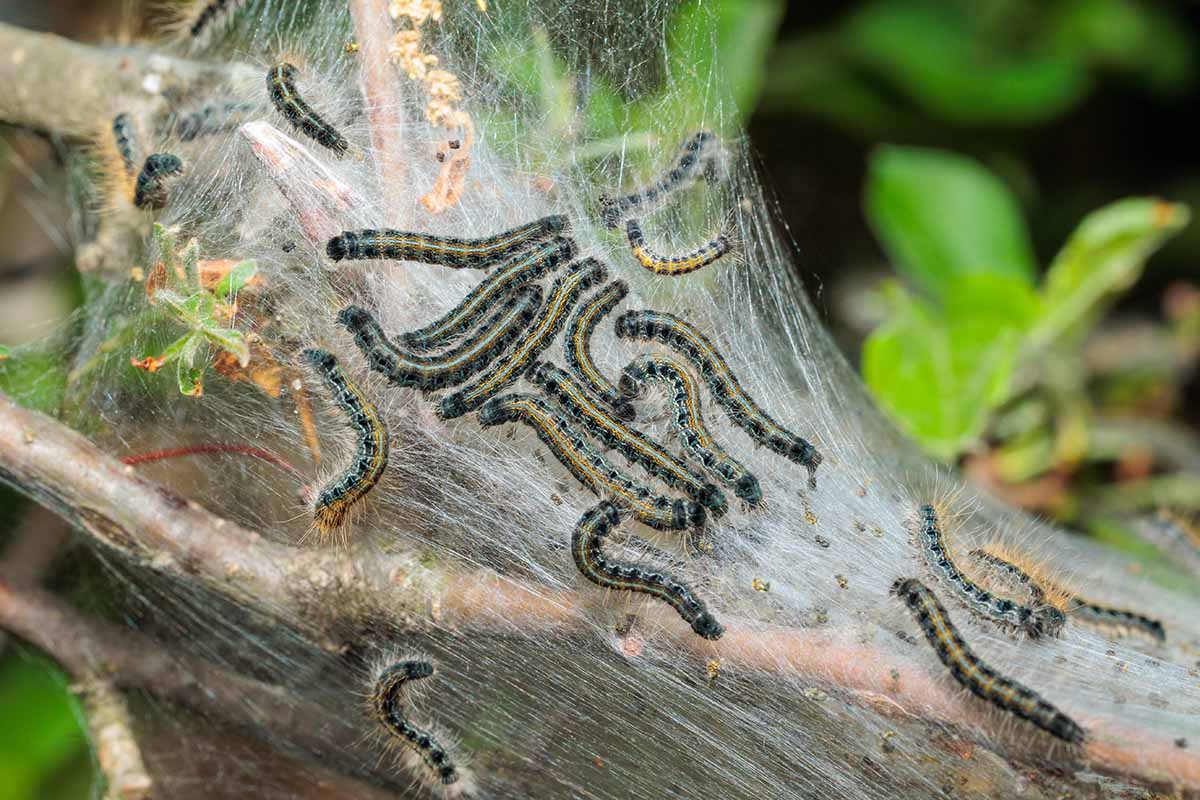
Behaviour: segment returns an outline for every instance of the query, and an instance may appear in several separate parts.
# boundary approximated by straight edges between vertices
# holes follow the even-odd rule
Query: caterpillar
[[[179,117],[174,123],[173,131],[183,142],[193,141],[199,137],[237,128],[259,109],[255,103],[236,103],[210,104]]]
[[[631,510],[637,519],[650,527],[663,530],[683,530],[689,526],[702,527],[706,516],[704,507],[692,501],[658,495],[633,481],[613,466],[574,429],[567,420],[540,397],[515,393],[494,398],[483,405],[479,413],[480,424],[486,428],[510,422],[520,422],[532,428],[540,439],[581,484],[599,496],[606,497]]]
[[[104,185],[104,193],[112,208],[122,207],[134,202],[136,184],[141,162],[139,130],[132,115],[126,112],[119,112],[98,133],[95,142],[94,153]]]
[[[129,114],[124,111],[114,116],[111,128],[114,143],[126,175],[131,181],[135,173],[137,158],[137,134],[132,120]]]
[[[684,364],[669,354],[645,354],[623,369],[623,376],[629,376],[629,381],[640,385],[647,380],[654,380],[665,384],[674,407],[673,424],[682,444],[689,453],[727,485],[733,488],[736,495],[751,506],[757,506],[762,500],[761,488],[756,477],[718,445],[707,429],[702,416],[699,388]]]
[[[650,249],[646,244],[639,220],[631,218],[626,223],[627,237],[634,257],[642,267],[658,275],[677,276],[696,271],[712,263],[733,249],[733,237],[723,232],[719,233],[711,240],[695,250],[680,256],[664,256]]]
[[[403,700],[410,682],[430,677],[435,673],[432,663],[422,660],[401,660],[379,670],[373,683],[370,702],[374,718],[390,735],[391,739],[409,749],[436,783],[446,787],[459,783],[463,775],[445,746],[432,734],[413,725],[404,713]]]
[[[246,0],[198,0],[191,4],[190,8],[181,15],[176,27],[196,42],[201,42],[214,32],[226,26],[240,7],[245,6]]]
[[[707,131],[698,131],[684,141],[673,167],[657,181],[643,188],[616,198],[603,195],[599,199],[601,219],[606,228],[615,229],[627,215],[639,209],[647,211],[655,207],[670,193],[691,183],[702,165],[711,166],[717,157],[714,151],[717,141],[715,135]]]
[[[724,359],[708,339],[688,323],[668,313],[649,310],[624,312],[616,321],[617,337],[640,340],[656,340],[672,347],[687,357],[698,370],[715,398],[733,422],[743,429],[758,443],[794,462],[808,469],[810,486],[816,486],[815,472],[823,457],[809,442],[786,429],[760,408],[744,390]],[[638,396],[644,389],[633,375],[624,374],[620,383],[623,395],[628,399]]]
[[[565,215],[552,215],[490,237],[478,239],[465,239],[412,232],[367,229],[355,231],[345,231],[331,239],[326,246],[327,255],[334,261],[368,259],[408,260],[454,268],[484,269],[546,239],[566,233],[569,224]]]
[[[183,162],[176,156],[169,153],[154,153],[147,157],[136,181],[134,201],[135,205],[144,209],[160,209],[166,205],[167,196],[164,180],[169,177],[183,175]]]
[[[518,378],[551,342],[580,294],[588,288],[606,279],[605,266],[593,258],[573,263],[567,272],[557,278],[552,286],[547,302],[529,328],[528,334],[510,351],[471,385],[443,399],[439,405],[438,412],[444,419],[456,418],[475,409]]]
[[[1044,603],[1034,609],[988,591],[963,574],[950,555],[937,513],[933,506],[926,504],[919,508],[920,533],[923,538],[921,549],[923,557],[933,573],[952,587],[961,601],[973,612],[1006,627],[1025,630],[1031,638],[1037,638],[1044,634],[1057,635],[1066,619],[1060,610]]]
[[[337,403],[345,412],[358,435],[357,451],[351,465],[318,493],[314,506],[314,519],[316,527],[323,535],[341,526],[352,507],[366,496],[379,481],[387,465],[389,444],[388,433],[376,408],[345,375],[333,355],[321,349],[305,349],[303,355],[313,369],[321,375]]]
[[[682,461],[637,431],[612,418],[589,397],[584,389],[567,372],[542,361],[530,371],[529,381],[540,387],[564,409],[569,417],[582,426],[604,445],[616,449],[629,461],[637,463],[675,489],[679,489],[704,506],[716,517],[723,516],[727,509],[727,502],[720,490],[695,473]]]
[[[366,358],[370,369],[383,375],[394,385],[431,391],[460,384],[503,352],[522,331],[541,305],[541,288],[535,285],[525,287],[509,297],[480,330],[479,334],[444,354],[426,356],[407,353],[387,339],[373,315],[361,307],[351,305],[339,312],[337,319],[354,335],[356,345]]]
[[[603,552],[603,542],[620,521],[619,511],[612,502],[603,501],[582,515],[572,534],[572,552],[576,566],[584,577],[601,587],[623,591],[644,593],[661,600],[673,607],[698,635],[709,640],[719,639],[724,631],[720,623],[709,613],[705,604],[686,583],[671,575],[630,564],[610,561]]]
[[[291,122],[293,126],[340,157],[348,151],[349,143],[342,134],[315,111],[299,95],[295,86],[295,79],[298,73],[297,67],[285,61],[277,64],[267,72],[267,85],[270,98],[276,109]]]
[[[566,360],[568,365],[596,395],[613,409],[618,419],[627,422],[633,421],[636,416],[634,408],[604,376],[598,369],[590,353],[590,341],[596,326],[619,303],[627,296],[629,289],[627,282],[619,280],[610,283],[578,307],[568,323],[565,342]]]
[[[557,237],[526,253],[517,255],[492,272],[463,298],[459,304],[441,317],[417,330],[402,334],[398,341],[403,346],[415,352],[441,346],[455,339],[474,327],[488,310],[510,293],[531,282],[539,279],[573,257],[575,250],[574,243],[569,239]]]
[[[936,595],[916,579],[901,579],[894,584],[893,591],[907,606],[941,661],[959,683],[980,698],[1035,725],[1054,736],[1071,744],[1081,744],[1085,738],[1085,731],[1075,722],[1032,690],[1017,682],[1000,674],[979,659],[961,637]]]

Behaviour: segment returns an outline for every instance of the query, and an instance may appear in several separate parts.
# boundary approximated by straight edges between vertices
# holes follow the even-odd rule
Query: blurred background
[[[1155,548],[1138,533],[1146,516],[1168,508],[1185,527],[1200,509],[1200,385],[1193,370],[1200,347],[1200,230],[1187,216],[1200,202],[1200,164],[1195,117],[1200,51],[1200,3],[1145,0],[881,0],[870,2],[724,0],[714,4],[721,24],[720,44],[741,67],[735,88],[761,172],[777,204],[772,213],[789,231],[810,296],[851,362],[859,365],[883,409],[935,458],[953,464],[1000,498],[1128,551],[1165,582],[1180,581],[1171,551]],[[49,411],[56,407],[53,360],[23,345],[54,331],[84,296],[71,261],[85,224],[65,200],[63,155],[78,144],[0,126],[0,389]],[[0,800],[91,797],[94,771],[75,701],[61,673],[0,632]],[[81,566],[62,551],[67,533],[58,520],[0,487],[0,571],[73,586]],[[127,0],[0,0],[0,21],[96,42],[118,40],[141,8]],[[922,403],[931,382],[963,405],[937,417]]]

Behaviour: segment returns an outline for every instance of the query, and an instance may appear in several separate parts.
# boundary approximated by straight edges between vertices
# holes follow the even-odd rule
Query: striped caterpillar
[[[723,627],[708,611],[704,602],[697,597],[689,586],[673,576],[634,565],[611,561],[604,555],[603,546],[605,539],[620,522],[619,510],[612,502],[603,501],[582,515],[575,528],[572,537],[572,552],[577,568],[587,579],[604,588],[648,594],[671,605],[699,636],[711,640],[719,639],[723,633]]]
[[[672,347],[687,357],[698,370],[715,398],[733,422],[742,428],[758,443],[794,462],[806,467],[809,473],[809,485],[815,487],[815,472],[822,459],[820,453],[807,441],[784,428],[758,406],[744,390],[724,359],[708,339],[688,323],[668,313],[648,310],[626,312],[616,320],[617,337],[640,340],[655,340]],[[628,399],[641,394],[642,388],[634,376],[626,374],[621,379],[622,394]]]
[[[904,601],[939,658],[958,682],[974,694],[1004,710],[1030,722],[1054,736],[1072,744],[1081,744],[1085,738],[1085,732],[1080,726],[1032,690],[1000,674],[979,659],[961,637],[936,595],[916,579],[901,579],[893,587],[893,592]]]
[[[696,249],[680,256],[664,256],[650,249],[646,243],[639,220],[631,218],[626,223],[627,237],[634,257],[642,267],[658,275],[677,276],[694,272],[714,262],[733,249],[733,237],[723,232],[717,234],[713,239]]]
[[[183,172],[183,162],[175,155],[168,153],[154,153],[147,157],[136,181],[134,200],[136,207],[147,209],[160,209],[166,205],[167,195],[164,180],[169,177],[181,176]]]
[[[698,131],[685,140],[673,167],[658,180],[636,191],[614,198],[604,195],[600,197],[600,213],[603,224],[610,229],[617,228],[621,220],[631,213],[640,210],[644,213],[659,205],[669,194],[690,184],[695,178],[702,167],[711,168],[716,160],[715,150],[718,143],[715,135],[707,131]]]
[[[317,113],[299,94],[295,86],[295,81],[299,68],[285,61],[277,64],[267,72],[267,85],[270,98],[275,107],[295,128],[325,147],[331,150],[339,157],[344,155],[349,149],[349,143],[341,133]]]
[[[618,280],[610,283],[577,308],[568,325],[565,337],[566,360],[568,365],[593,393],[613,409],[618,419],[628,422],[634,421],[636,415],[633,407],[604,376],[597,367],[590,351],[590,341],[595,328],[628,293],[629,287],[624,281]]]
[[[477,333],[450,351],[435,355],[416,355],[406,352],[387,339],[373,315],[361,307],[349,306],[339,313],[337,319],[354,335],[356,345],[366,358],[370,368],[386,377],[394,385],[431,391],[462,383],[497,357],[519,336],[541,305],[541,288],[533,284],[511,295]]]
[[[379,670],[373,682],[370,704],[375,719],[388,733],[391,740],[408,749],[415,757],[415,761],[421,768],[419,772],[428,775],[432,782],[444,788],[453,786],[462,782],[463,774],[444,745],[432,734],[413,725],[404,712],[403,703],[410,682],[427,678],[434,674],[434,667],[429,661],[413,659],[395,662]]]
[[[755,506],[761,502],[762,494],[758,480],[717,444],[705,426],[701,411],[699,388],[681,361],[667,354],[645,354],[630,364],[623,370],[623,380],[639,386],[646,380],[654,380],[665,384],[674,408],[673,425],[684,447],[702,464],[725,483],[733,488],[736,495],[750,505]]]
[[[569,417],[582,426],[604,445],[616,449],[629,461],[637,463],[670,486],[682,491],[707,508],[716,517],[723,516],[727,509],[727,503],[721,491],[695,473],[688,465],[637,431],[612,418],[590,398],[582,387],[566,372],[542,361],[533,368],[529,380],[540,387],[564,409]]]
[[[492,399],[481,408],[478,416],[481,425],[486,428],[510,422],[520,422],[532,428],[540,439],[579,482],[596,494],[631,510],[637,519],[650,527],[663,530],[683,530],[689,526],[702,527],[706,516],[704,507],[694,502],[656,495],[615,468],[576,431],[566,419],[541,398],[523,394],[509,394]]]
[[[324,535],[341,526],[352,507],[369,493],[379,481],[387,465],[389,444],[388,433],[376,408],[345,375],[332,354],[318,349],[307,349],[302,354],[313,369],[322,376],[335,401],[347,415],[358,436],[357,451],[351,464],[338,476],[318,493],[314,506],[314,519],[316,527]]]
[[[345,231],[328,242],[326,248],[327,254],[333,261],[370,259],[408,260],[454,268],[481,269],[486,268],[548,238],[562,234],[568,229],[568,219],[562,215],[552,215],[496,235],[479,239],[465,239],[405,231],[367,229],[355,231]]]

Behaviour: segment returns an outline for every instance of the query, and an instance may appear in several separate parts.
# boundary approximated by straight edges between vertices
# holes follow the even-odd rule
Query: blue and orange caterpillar
[[[916,579],[901,579],[895,583],[892,590],[907,606],[941,661],[960,684],[977,696],[1004,710],[1030,722],[1054,736],[1071,744],[1081,744],[1085,739],[1085,731],[1075,722],[1032,690],[1017,682],[1000,674],[979,659],[961,637],[936,595]]]
[[[565,351],[567,364],[595,395],[612,408],[618,419],[631,423],[636,416],[633,406],[622,396],[617,388],[600,372],[591,354],[590,344],[595,328],[628,294],[629,288],[625,281],[617,280],[608,284],[577,308],[568,325],[565,337]]]
[[[725,360],[710,341],[690,324],[671,314],[650,310],[628,311],[616,320],[616,333],[619,338],[657,341],[672,347],[689,359],[706,382],[716,401],[720,404],[732,421],[744,430],[759,444],[806,468],[809,473],[809,484],[815,487],[815,472],[823,458],[813,445],[785,428],[759,407],[745,391]],[[635,378],[622,376],[622,392],[628,398],[634,397],[642,390]]]
[[[570,225],[565,215],[552,215],[492,236],[478,239],[468,239],[386,229],[367,229],[343,232],[329,241],[326,247],[327,254],[333,261],[369,259],[405,260],[463,269],[485,269],[547,239],[564,234]]]
[[[724,632],[723,628],[689,586],[676,577],[633,564],[626,564],[610,560],[604,554],[603,545],[606,538],[620,522],[620,513],[616,505],[608,501],[603,501],[582,515],[574,530],[572,538],[572,552],[576,566],[586,579],[604,588],[647,594],[669,604],[701,637],[711,640],[719,639]]]
[[[630,218],[626,224],[627,236],[633,256],[642,267],[656,274],[674,277],[690,273],[709,265],[734,249],[734,237],[729,233],[721,232],[697,249],[679,256],[666,256],[653,251],[646,243],[639,220]]]
[[[381,478],[387,466],[389,449],[389,436],[377,409],[345,375],[334,356],[324,350],[306,349],[302,354],[313,369],[322,376],[335,401],[346,414],[358,437],[356,453],[352,462],[345,470],[318,493],[314,505],[314,523],[319,533],[326,535],[342,525],[353,506],[367,496]]]
[[[670,486],[683,492],[706,507],[716,517],[722,517],[727,511],[727,502],[720,490],[696,473],[685,463],[638,431],[609,416],[568,373],[550,364],[543,362],[533,366],[528,379],[541,388],[564,409],[571,419],[581,425],[601,443],[620,452],[629,462],[638,464]]]
[[[320,144],[334,152],[339,157],[345,155],[349,148],[349,143],[339,131],[316,112],[299,94],[294,83],[299,69],[289,62],[283,61],[272,67],[267,73],[267,86],[270,98],[275,107],[294,127]]]
[[[599,199],[601,219],[606,228],[615,229],[626,216],[637,211],[646,212],[660,204],[667,196],[691,183],[703,169],[711,170],[716,162],[719,142],[713,133],[701,130],[691,135],[683,144],[672,168],[654,182],[640,189],[616,198],[604,194]]]
[[[433,355],[421,355],[407,352],[388,339],[372,314],[359,306],[348,306],[339,313],[337,319],[354,335],[356,345],[366,358],[370,369],[383,375],[394,385],[432,391],[462,383],[500,355],[521,334],[541,305],[541,287],[534,285],[525,287],[510,296],[476,334],[449,351]]]
[[[630,393],[638,393],[644,381],[651,380],[665,384],[674,410],[673,425],[685,449],[719,479],[733,488],[736,495],[751,506],[757,506],[762,500],[761,488],[757,479],[739,462],[731,456],[714,440],[703,420],[699,390],[693,377],[679,359],[668,354],[645,354],[625,367],[622,377],[622,386],[628,385]]]
[[[692,501],[658,495],[630,479],[587,442],[584,436],[542,398],[530,395],[513,393],[494,398],[481,407],[478,418],[484,428],[511,422],[520,422],[532,428],[539,438],[582,485],[598,496],[605,497],[632,511],[639,521],[653,528],[663,530],[685,530],[690,526],[703,527],[706,516],[704,507]]]

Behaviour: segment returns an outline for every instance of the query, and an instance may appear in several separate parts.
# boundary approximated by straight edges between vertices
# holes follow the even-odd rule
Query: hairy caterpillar
[[[147,157],[136,181],[134,202],[139,208],[150,209],[159,209],[166,205],[167,196],[164,180],[168,177],[183,175],[183,162],[175,155],[168,153],[154,153]]]
[[[430,391],[462,383],[505,350],[527,325],[540,306],[542,297],[540,286],[533,285],[519,290],[508,298],[477,334],[446,353],[434,355],[414,355],[406,352],[387,339],[373,315],[361,307],[349,306],[339,313],[337,319],[354,335],[356,344],[365,357],[371,369],[387,377],[394,385]]]
[[[389,444],[388,433],[376,408],[345,375],[332,354],[318,349],[306,349],[302,354],[316,372],[322,376],[335,401],[347,415],[358,436],[357,450],[351,465],[318,493],[314,506],[314,519],[316,527],[323,535],[341,526],[354,504],[363,499],[379,481],[387,465]]]
[[[114,116],[111,127],[113,141],[127,177],[132,180],[136,170],[137,154],[137,135],[131,118],[128,113],[122,112]]]
[[[572,537],[572,552],[578,570],[590,581],[605,588],[649,594],[671,605],[699,636],[715,641],[724,633],[723,628],[689,586],[673,576],[634,565],[611,561],[604,556],[603,547],[605,539],[620,520],[618,508],[610,501],[603,501],[582,515],[575,528]]]
[[[1052,735],[1069,743],[1078,744],[1084,742],[1085,732],[1081,727],[1035,692],[1019,683],[1000,674],[979,659],[961,637],[936,595],[916,579],[900,579],[893,587],[893,592],[904,601],[939,658],[959,683],[977,696],[1008,712],[1029,721]]]
[[[933,573],[950,586],[963,604],[978,615],[1006,627],[1024,629],[1033,639],[1045,634],[1057,635],[1066,619],[1062,612],[1044,603],[1034,609],[988,591],[963,574],[950,555],[937,513],[933,506],[927,504],[920,507],[919,516],[922,555]]]
[[[281,62],[269,70],[267,76],[267,85],[270,97],[275,108],[291,122],[293,126],[340,157],[348,151],[349,143],[342,134],[315,111],[299,95],[295,86],[295,79],[298,73],[297,67],[287,62]]]
[[[575,430],[566,419],[541,398],[523,394],[510,394],[492,399],[479,410],[479,421],[484,428],[511,422],[521,422],[534,429],[539,438],[580,483],[599,496],[609,498],[632,511],[638,520],[653,528],[665,530],[684,530],[690,525],[702,527],[706,515],[703,507],[694,502],[657,495],[633,481],[614,467]]]
[[[649,310],[626,312],[616,320],[617,337],[641,340],[657,340],[674,348],[690,359],[708,385],[714,397],[735,424],[742,428],[758,443],[794,462],[804,466],[809,471],[809,484],[815,487],[815,472],[822,459],[820,453],[807,441],[784,428],[758,406],[744,390],[724,359],[707,338],[688,323],[671,314]],[[636,397],[643,389],[633,376],[623,375],[621,381],[622,394],[627,398]]]
[[[454,268],[484,269],[550,237],[562,234],[568,229],[568,219],[562,215],[552,215],[496,235],[479,239],[465,239],[412,232],[367,229],[355,231],[345,231],[328,242],[326,249],[327,254],[333,261],[367,259],[408,260]]]
[[[122,207],[135,201],[137,179],[142,159],[139,132],[133,117],[128,112],[119,112],[97,132],[94,149],[100,176],[104,184],[104,193],[110,208]]]
[[[374,717],[397,743],[409,749],[436,783],[446,788],[461,781],[462,774],[445,746],[432,734],[413,725],[404,712],[403,700],[410,682],[430,677],[435,673],[432,663],[422,660],[402,660],[382,668],[375,677],[370,702]]]
[[[566,372],[542,361],[532,369],[528,380],[540,387],[564,409],[569,417],[582,426],[604,445],[615,449],[631,462],[636,462],[670,486],[682,491],[707,508],[716,517],[723,516],[727,509],[727,503],[721,491],[695,473],[688,465],[637,431],[612,418],[589,397],[584,389]]]
[[[259,109],[255,103],[236,103],[210,104],[179,117],[174,123],[173,132],[183,141],[188,142],[203,136],[235,129]]]
[[[655,207],[670,193],[691,183],[702,165],[711,165],[715,158],[713,151],[717,143],[715,135],[707,131],[698,131],[685,140],[673,167],[657,181],[643,188],[614,199],[605,194],[600,197],[600,211],[603,224],[610,229],[617,228],[621,220],[631,213],[639,209],[647,211]]]
[[[441,317],[417,330],[402,334],[397,341],[411,350],[425,350],[445,345],[470,330],[497,303],[512,292],[531,282],[539,279],[573,257],[575,250],[573,242],[569,239],[558,237],[525,253],[519,254],[492,272],[463,298],[459,304]]]
[[[186,11],[181,14],[176,27],[196,42],[201,42],[214,32],[227,26],[238,9],[245,5],[246,0],[195,0]]]
[[[475,409],[515,380],[529,367],[540,352],[550,344],[580,294],[590,287],[606,279],[605,266],[595,259],[586,259],[573,264],[567,272],[557,278],[552,286],[548,300],[530,327],[528,333],[515,348],[497,362],[473,384],[443,399],[439,406],[439,414],[446,419],[456,418]]]
[[[590,353],[590,341],[595,328],[628,293],[629,287],[624,281],[618,280],[610,283],[577,308],[568,324],[565,343],[566,359],[568,365],[600,399],[612,407],[618,419],[628,422],[633,421],[636,415],[633,407],[605,377],[598,369]]]
[[[642,267],[658,275],[677,276],[693,272],[712,263],[733,249],[733,239],[724,232],[718,234],[711,240],[695,250],[680,256],[664,256],[650,249],[646,244],[639,220],[631,218],[626,223],[627,237],[634,257]]]
[[[758,480],[716,443],[704,424],[698,386],[682,362],[669,354],[645,354],[630,364],[622,372],[630,382],[639,386],[646,380],[655,380],[665,384],[674,407],[674,426],[684,447],[702,464],[725,483],[733,488],[736,495],[750,505],[755,506],[761,502],[762,496]]]

